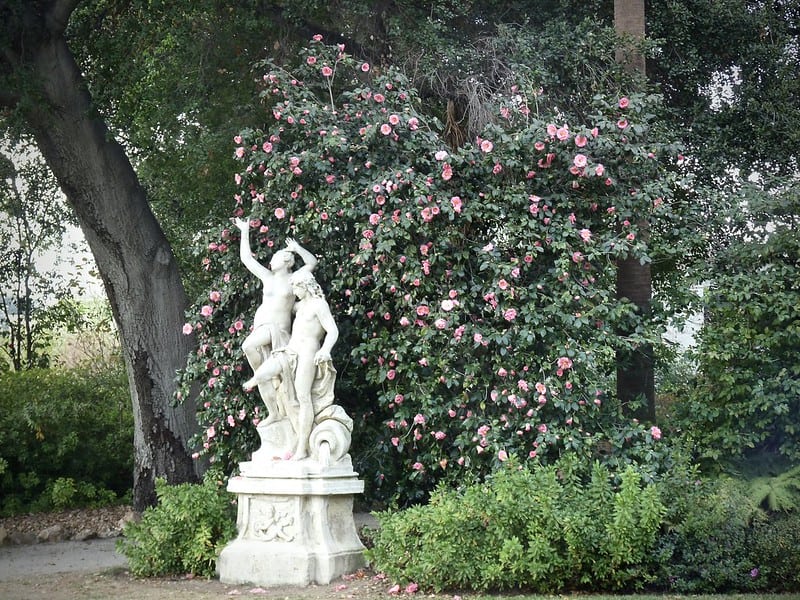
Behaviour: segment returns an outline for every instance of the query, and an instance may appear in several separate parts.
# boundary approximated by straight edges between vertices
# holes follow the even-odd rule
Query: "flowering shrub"
[[[366,468],[404,501],[420,497],[439,480],[483,475],[510,458],[547,462],[564,453],[603,458],[613,467],[637,459],[654,468],[662,454],[659,431],[623,417],[612,391],[615,351],[657,339],[636,316],[630,305],[615,298],[615,260],[628,256],[650,260],[635,223],[667,202],[670,182],[664,167],[671,159],[664,145],[649,137],[655,96],[595,97],[591,123],[570,122],[563,113],[538,114],[547,99],[533,85],[509,83],[507,95],[496,97],[497,116],[479,138],[459,148],[446,147],[438,120],[423,113],[421,100],[399,72],[376,69],[315,38],[291,72],[266,62],[261,97],[267,109],[265,129],[246,129],[235,137],[235,156],[240,160],[233,216],[249,218],[255,231],[254,252],[263,264],[291,236],[321,257],[316,271],[342,331],[333,360],[340,372],[337,396],[358,422],[372,414],[383,423],[367,442],[377,459]],[[240,348],[259,300],[258,282],[239,264],[237,228],[228,226],[206,234],[198,251],[204,268],[218,277],[218,284],[191,312],[184,333],[196,333],[201,343],[183,375],[183,394],[199,381],[204,450],[227,464],[246,458],[255,438],[251,423],[264,416],[258,398],[240,391],[248,370]],[[621,324],[637,334],[623,338],[614,333]]]

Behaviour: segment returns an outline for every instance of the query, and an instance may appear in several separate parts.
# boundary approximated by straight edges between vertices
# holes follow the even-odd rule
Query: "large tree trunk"
[[[128,158],[94,110],[79,69],[67,45],[63,30],[76,2],[57,1],[18,3],[16,10],[24,13],[16,25],[4,24],[20,43],[4,56],[4,71],[26,69],[27,88],[17,104],[41,151],[76,214],[96,262],[120,332],[129,377],[135,426],[134,447],[134,507],[140,510],[155,503],[154,479],[161,476],[174,483],[197,480],[188,441],[196,428],[195,407],[190,403],[172,407],[176,371],[184,365],[191,341],[180,332],[187,300],[171,248],[154,216]]]
[[[624,406],[628,406],[639,398],[645,398],[645,406],[632,414],[642,420],[655,421],[655,404],[653,348],[645,345],[632,352],[619,352],[617,356],[617,394]],[[637,308],[639,313],[646,319],[650,314],[652,291],[650,263],[642,264],[636,259],[629,258],[618,263],[617,269],[617,297],[629,299]],[[615,28],[618,34],[635,40],[645,37],[645,0],[615,0],[614,5]],[[632,45],[623,45],[617,52],[617,60],[629,71],[645,74],[645,57]],[[640,239],[646,239],[649,228],[645,215],[638,220]]]

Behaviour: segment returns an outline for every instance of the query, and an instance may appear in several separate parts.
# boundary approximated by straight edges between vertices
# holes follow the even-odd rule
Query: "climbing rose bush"
[[[445,144],[440,121],[424,112],[422,102],[401,73],[374,68],[315,38],[291,70],[264,62],[260,96],[265,108],[264,129],[246,128],[234,137],[234,151],[242,168],[231,176],[236,186],[231,216],[250,218],[252,249],[262,264],[292,236],[321,258],[316,271],[342,332],[333,358],[339,371],[338,400],[357,419],[356,446],[363,445],[368,461],[354,452],[357,465],[371,481],[406,502],[421,497],[440,480],[478,478],[510,459],[547,463],[565,453],[604,459],[611,468],[635,459],[654,472],[665,453],[655,431],[623,416],[613,394],[616,350],[658,340],[657,333],[641,323],[630,305],[615,298],[615,260],[629,256],[650,260],[637,223],[656,218],[669,199],[671,153],[650,135],[655,96],[595,97],[585,124],[545,110],[546,98],[534,85],[510,83],[496,98],[496,118],[478,138],[456,149]],[[239,262],[239,231],[228,223],[204,234],[197,251],[202,267],[217,277],[217,285],[192,308],[183,332],[196,335],[200,343],[182,377],[182,397],[199,384],[203,451],[231,468],[255,447],[254,425],[265,413],[258,397],[240,390],[250,371],[240,348],[260,299],[260,284]],[[635,334],[622,339],[616,332],[622,323]]]

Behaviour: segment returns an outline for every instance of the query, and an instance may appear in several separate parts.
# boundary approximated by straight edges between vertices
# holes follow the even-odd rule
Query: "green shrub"
[[[211,577],[214,573],[217,557],[224,546],[236,533],[234,508],[229,495],[209,473],[202,484],[182,484],[169,487],[163,479],[156,482],[158,505],[146,510],[139,522],[131,522],[126,525],[123,538],[118,541],[117,548],[128,559],[131,572],[138,576],[160,576],[172,574],[192,574]]]
[[[668,514],[665,530],[659,541],[659,555],[664,572],[660,580],[666,588],[681,593],[698,593],[751,590],[753,565],[749,552],[749,528],[763,514],[747,495],[746,486],[740,481],[728,478],[705,481],[695,480],[693,487],[669,488],[670,496],[681,508]]]
[[[118,499],[117,495],[112,491],[86,482],[77,482],[71,478],[61,478],[51,481],[46,491],[40,498],[40,503],[51,506],[57,509],[64,509],[81,506],[96,507],[114,504]]]
[[[665,509],[654,485],[643,485],[640,476],[632,466],[623,472],[618,486],[614,486],[608,469],[596,463],[589,477],[580,477],[574,463],[563,461],[559,465],[529,470],[512,465],[498,471],[487,483],[471,485],[457,491],[441,489],[434,493],[429,505],[413,507],[404,511],[378,513],[381,528],[375,533],[374,546],[367,554],[374,567],[400,583],[413,581],[426,588],[495,590],[521,588],[551,593],[572,589],[619,590],[640,587],[649,581],[651,555]]]
[[[53,369],[0,373],[0,454],[5,462],[0,474],[0,515],[73,506],[106,504],[128,493],[132,485],[133,428],[127,379],[122,364],[103,369]]]
[[[749,543],[752,566],[750,573],[753,588],[775,592],[800,592],[800,511],[786,514],[773,513],[768,519],[758,521],[752,529]]]

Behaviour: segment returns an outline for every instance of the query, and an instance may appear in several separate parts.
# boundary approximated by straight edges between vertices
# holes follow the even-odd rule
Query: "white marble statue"
[[[353,496],[364,491],[349,454],[353,421],[334,401],[335,372],[330,355],[339,333],[330,308],[312,272],[318,261],[292,240],[273,255],[269,269],[260,265],[250,254],[248,221],[235,221],[242,232],[241,260],[264,285],[263,300],[256,313],[252,332],[242,346],[254,373],[244,385],[245,389],[258,388],[270,415],[256,426],[262,444],[249,461],[240,463],[240,475],[229,478],[228,491],[237,495],[237,537],[222,550],[217,565],[222,583],[273,586],[327,584],[344,574],[354,572],[365,565],[364,552],[353,518]],[[303,258],[304,266],[293,272],[294,254]]]
[[[242,345],[254,375],[243,385],[246,391],[257,387],[268,411],[268,416],[258,427],[263,447],[253,455],[253,463],[283,459],[298,461],[311,457],[324,468],[348,457],[353,422],[342,408],[334,404],[334,388],[336,373],[331,361],[331,350],[338,338],[338,329],[322,291],[312,272],[317,263],[316,258],[293,240],[288,240],[286,248],[274,253],[268,270],[252,257],[248,240],[249,222],[237,219],[236,223],[242,232],[241,259],[247,268],[263,282],[263,300],[255,315],[253,330]],[[305,265],[293,272],[294,254],[300,255]]]

